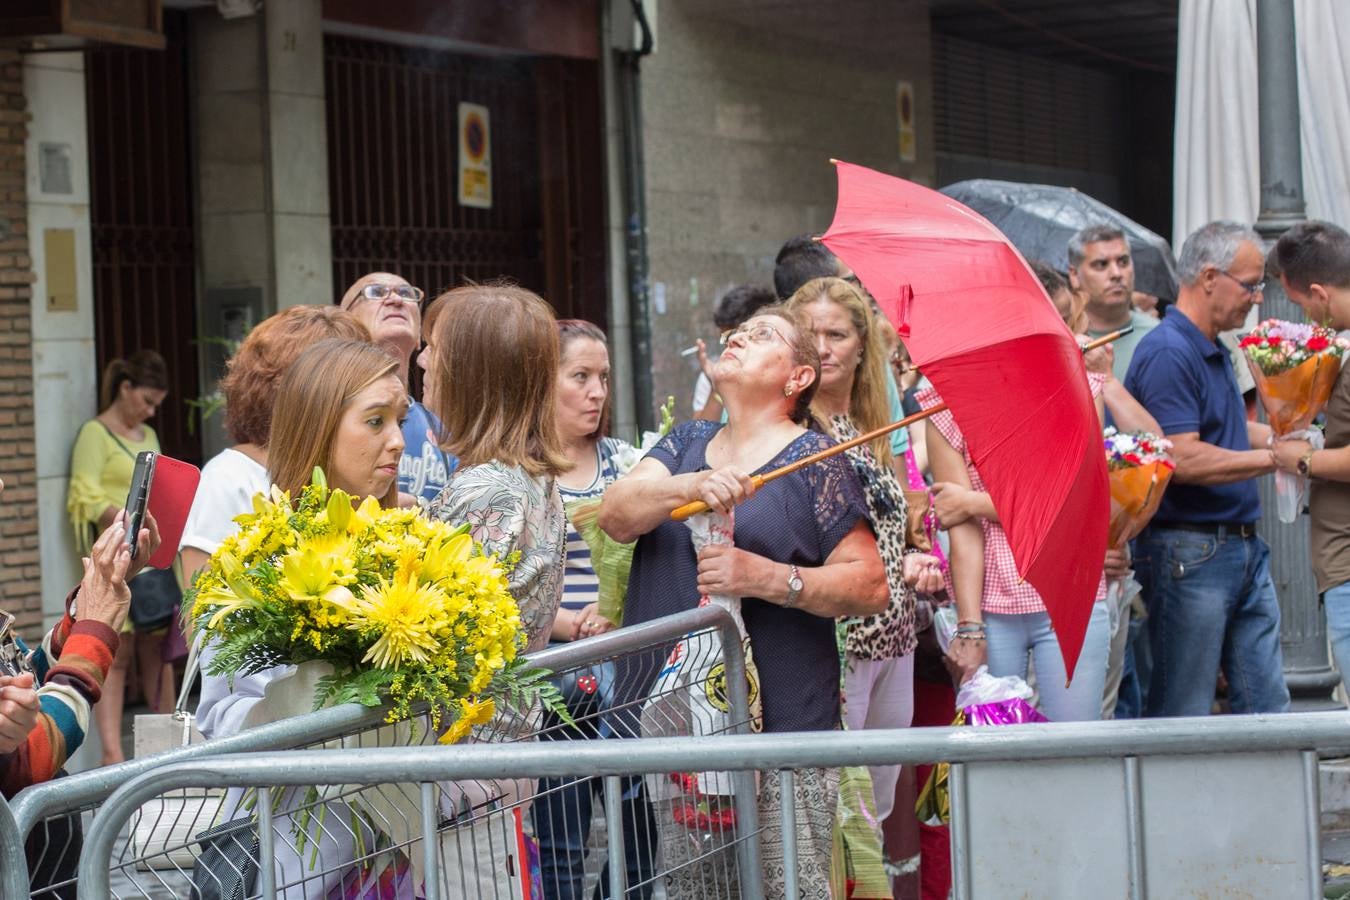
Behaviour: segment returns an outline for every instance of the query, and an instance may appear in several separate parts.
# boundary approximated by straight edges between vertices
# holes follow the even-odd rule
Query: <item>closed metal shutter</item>
[[[1125,79],[1106,70],[1055,61],[936,33],[933,38],[935,135],[940,184],[968,177],[998,177],[1074,185],[1093,192],[1109,203],[1117,193],[1124,155],[1126,90]]]

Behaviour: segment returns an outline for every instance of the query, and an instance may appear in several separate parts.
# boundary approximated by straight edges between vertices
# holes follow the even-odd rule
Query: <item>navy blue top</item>
[[[742,611],[760,679],[764,731],[773,732],[834,729],[840,727],[839,660],[834,620],[754,598],[743,598]],[[863,490],[846,458],[842,454],[766,484],[735,510],[735,546],[776,561],[807,567],[822,566],[842,538],[867,514]],[[625,627],[698,607],[697,562],[687,525],[667,520],[639,539],[634,556],[624,614]],[[694,421],[680,424],[646,456],[661,463],[675,475],[707,470],[706,447],[723,424],[709,421]],[[832,438],[814,431],[798,436],[757,472],[767,472],[835,444]],[[620,685],[646,693],[657,673],[650,669],[634,676],[645,683]]]
[[[1136,349],[1123,386],[1155,417],[1165,434],[1197,432],[1201,441],[1234,451],[1250,451],[1246,410],[1234,375],[1228,350],[1218,341],[1207,338],[1177,307],[1170,307],[1160,325],[1143,337]],[[1260,503],[1254,478],[1225,484],[1204,486],[1171,482],[1153,521],[1196,523],[1252,523],[1260,518]]]
[[[458,464],[456,458],[440,448],[437,440],[440,424],[436,417],[419,402],[410,400],[408,412],[402,427],[405,448],[399,464],[398,481],[399,490],[418,499],[420,505],[425,505],[433,500],[448,483],[450,475]]]

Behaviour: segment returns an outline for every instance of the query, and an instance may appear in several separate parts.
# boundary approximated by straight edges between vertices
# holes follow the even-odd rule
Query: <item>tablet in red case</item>
[[[161,454],[157,459],[148,506],[157,523],[161,540],[159,547],[148,563],[150,567],[165,569],[171,566],[177,554],[181,538],[200,479],[200,470],[193,465]]]

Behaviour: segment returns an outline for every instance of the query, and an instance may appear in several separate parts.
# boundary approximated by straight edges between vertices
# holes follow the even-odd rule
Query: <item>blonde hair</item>
[[[862,359],[853,376],[848,414],[861,434],[883,427],[891,422],[886,386],[886,371],[888,352],[868,299],[852,283],[836,277],[823,277],[806,282],[784,303],[789,309],[803,311],[806,306],[820,299],[826,299],[844,308],[849,315],[862,344]],[[888,468],[893,461],[889,436],[882,436],[871,442],[872,451],[878,462]]]
[[[353,398],[379,379],[398,372],[398,362],[386,352],[369,342],[328,339],[316,343],[300,355],[282,378],[273,410],[271,437],[268,447],[268,469],[272,482],[295,498],[309,481],[316,465],[331,475],[334,448],[333,444],[344,411]],[[386,508],[397,504],[398,485],[396,479],[384,497],[378,498]]]
[[[459,458],[461,466],[477,465],[493,460],[520,467],[532,476],[560,474],[570,468],[556,424],[556,390],[559,349],[558,327],[551,307],[534,293],[511,284],[472,284],[450,290],[436,299],[432,347],[433,411],[442,423],[442,441],[446,450]]]

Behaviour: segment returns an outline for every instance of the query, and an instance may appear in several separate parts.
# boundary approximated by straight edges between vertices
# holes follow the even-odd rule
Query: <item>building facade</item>
[[[146,34],[49,35],[0,13],[0,436],[6,491],[0,509],[0,601],[28,631],[53,618],[79,570],[64,502],[69,453],[78,426],[97,411],[98,375],[108,360],[148,346],[166,355],[176,383],[155,424],[170,454],[198,463],[227,444],[219,415],[201,423],[191,402],[210,393],[224,363],[221,344],[282,307],[332,302],[365,270],[397,270],[433,295],[466,279],[511,278],[549,298],[561,315],[590,318],[610,330],[615,366],[616,434],[629,438],[669,394],[686,416],[696,369],[682,348],[716,337],[710,309],[727,287],[771,281],[774,256],[785,238],[825,231],[834,207],[834,157],[933,185],[973,174],[1017,173],[1105,192],[1126,212],[1156,227],[1147,205],[1171,190],[1149,155],[1110,135],[1081,142],[1102,115],[1090,105],[1122,96],[1154,113],[1147,146],[1167,146],[1169,114],[1145,103],[1168,77],[1066,53],[1051,40],[1013,42],[995,15],[966,0],[841,0],[836,4],[645,0],[638,17],[630,0],[523,0],[500,4],[299,0],[253,2],[170,0]],[[1001,132],[1009,71],[1045,124],[1041,132]],[[461,192],[465,177],[491,196]]]

